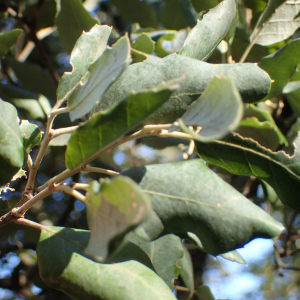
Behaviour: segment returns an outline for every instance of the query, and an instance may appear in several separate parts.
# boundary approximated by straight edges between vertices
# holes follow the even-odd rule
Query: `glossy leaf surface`
[[[91,237],[85,253],[93,257],[98,261],[104,261],[109,254],[111,241],[117,237],[120,239],[129,231],[133,229],[146,218],[151,214],[151,206],[150,201],[135,182],[126,177],[119,176],[111,180],[107,179],[100,184],[96,181],[92,182],[87,189],[88,193],[86,198],[88,223],[91,231]]]
[[[153,89],[143,90],[137,93],[133,91],[122,101],[107,112],[94,114],[89,120],[81,125],[74,133],[69,141],[66,152],[66,165],[69,169],[73,169],[89,157],[118,138],[135,128],[139,125],[156,110],[167,101],[172,93],[178,86],[171,83],[163,83],[158,87]]]
[[[57,4],[57,12],[55,22],[59,35],[59,39],[65,50],[70,54],[77,40],[81,35],[83,31],[88,31],[96,24],[100,22],[93,17],[84,7],[81,0],[56,0]]]
[[[154,211],[148,220],[138,227],[137,232],[140,236],[151,240],[168,233],[193,232],[201,241],[206,252],[216,255],[227,252],[240,247],[257,237],[270,238],[279,234],[283,229],[282,225],[238,192],[207,167],[203,160],[190,160],[181,162],[132,168],[122,172],[122,175],[128,176],[140,184],[144,191],[149,196]],[[182,181],[182,174],[186,175]]]
[[[106,50],[89,69],[89,72],[85,74],[85,76],[72,92],[68,99],[68,107],[70,111],[70,116],[71,122],[89,113],[96,103],[101,100],[102,96],[115,79],[120,75],[131,61],[130,54],[130,45],[128,37],[126,36],[119,39],[115,45],[111,48],[106,49]]]
[[[0,99],[0,160],[0,187],[10,182],[12,178],[19,170],[23,165],[24,157],[23,142],[21,133],[19,127],[18,116],[15,107],[11,104]]]
[[[204,15],[202,20],[198,20],[197,24],[189,33],[183,47],[179,52],[179,54],[185,56],[201,60],[207,60],[212,53],[218,45],[224,38],[228,32],[232,25],[235,18],[237,12],[235,0],[224,0],[219,4]]]
[[[90,300],[94,299],[115,300],[138,300],[140,295],[143,294],[143,299],[148,300],[158,299],[163,300],[174,300],[176,299],[169,288],[157,274],[153,271],[142,264],[132,260],[127,262],[111,264],[101,264],[93,261],[84,256],[83,251],[88,241],[89,235],[87,231],[75,229],[58,227],[49,227],[49,229],[42,231],[37,250],[39,268],[42,279],[52,287],[63,291],[74,299],[80,300],[85,299]]]
[[[283,90],[286,85],[289,81],[292,76],[296,71],[297,67],[300,63],[300,38],[290,41],[286,46],[285,46],[274,53],[270,55],[265,57],[260,61],[259,66],[267,72],[274,81],[272,83],[270,92],[267,97],[270,98],[279,95]]]
[[[199,156],[213,164],[221,167],[234,174],[248,176],[255,176],[267,182],[275,191],[282,202],[290,207],[300,211],[299,192],[300,194],[300,173],[299,164],[300,156],[298,150],[300,143],[299,136],[295,141],[295,152],[291,157],[282,151],[274,152],[261,146],[252,139],[243,138],[236,133],[222,141],[216,141],[209,143],[204,143],[196,142],[197,149]]]

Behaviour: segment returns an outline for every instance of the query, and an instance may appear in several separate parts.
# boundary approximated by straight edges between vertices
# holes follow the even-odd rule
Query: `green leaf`
[[[177,262],[178,266],[180,269],[180,276],[183,281],[190,292],[190,298],[194,290],[194,275],[192,259],[190,254],[186,247],[185,246],[183,247],[184,253],[183,258]]]
[[[111,180],[107,179],[102,181],[101,185],[96,181],[92,182],[87,189],[88,194],[86,198],[87,210],[87,218],[89,227],[91,231],[91,237],[88,245],[84,252],[98,261],[105,261],[111,250],[110,247],[113,240],[118,236],[118,240],[122,239],[124,235],[136,227],[146,218],[151,214],[151,204],[147,197],[135,182],[126,177],[119,176]]]
[[[203,285],[199,287],[196,291],[196,295],[200,297],[201,300],[215,300],[215,299],[209,287],[205,285]]]
[[[73,68],[72,72],[65,72],[60,81],[57,90],[57,101],[61,101],[65,100],[67,96],[71,93],[84,77],[88,71],[89,67],[100,57],[107,48],[107,41],[111,32],[112,28],[104,25],[94,25],[89,32],[83,32],[79,39],[77,41],[71,54],[70,62]]]
[[[47,111],[47,106],[51,107],[48,99],[42,95],[35,94],[26,90],[9,84],[0,83],[0,97],[6,101],[11,103],[19,109],[25,110],[29,115],[33,119],[45,119],[49,111]],[[49,105],[44,105],[45,101]],[[19,114],[20,116],[20,111]]]
[[[209,143],[195,142],[199,156],[213,164],[221,167],[234,174],[248,176],[255,176],[267,182],[275,191],[282,202],[286,205],[300,211],[299,192],[300,194],[300,173],[299,164],[300,156],[297,150],[300,144],[300,136],[295,141],[295,152],[291,157],[282,151],[274,152],[261,146],[252,139],[243,138],[236,133],[222,141],[216,141]]]
[[[157,24],[156,14],[153,8],[148,4],[144,1],[136,0],[125,0],[127,1],[119,0],[112,0],[112,2],[117,8],[121,15],[128,21],[132,23],[138,23],[143,27],[151,27],[156,28]]]
[[[87,231],[56,227],[49,227],[48,230],[42,230],[41,236],[38,245],[37,252],[40,275],[44,281],[54,288],[61,290],[74,299],[82,300],[83,299],[90,300],[94,299],[115,300],[137,300],[140,295],[143,295],[143,300],[151,300],[155,299],[164,300],[174,300],[176,299],[169,288],[153,271],[141,264],[133,260],[121,263],[107,264],[103,264],[97,263],[85,257],[83,251],[88,242],[89,234]]]
[[[14,106],[0,99],[0,187],[10,182],[12,178],[19,170],[23,166],[24,158],[23,142],[21,134],[19,127],[18,117],[17,112]]]
[[[188,109],[186,113],[182,116],[181,120],[185,125],[181,128],[185,131],[192,134],[195,139],[204,142],[224,137],[238,126],[243,114],[243,105],[242,100],[232,78],[228,77],[217,76],[213,78],[204,92]],[[201,126],[202,128],[198,134],[192,132],[185,126]]]
[[[111,48],[106,49],[106,50],[89,69],[89,72],[85,74],[85,76],[72,92],[68,98],[68,107],[70,111],[70,116],[71,122],[89,113],[96,103],[101,100],[102,96],[115,79],[119,77],[120,75],[131,61],[130,54],[130,43],[128,37],[126,36],[119,39],[115,45]]]
[[[164,34],[156,41],[155,51],[159,56],[163,57],[180,50],[181,49],[183,45],[187,35],[186,30],[181,30],[179,31],[167,31],[169,32]]]
[[[99,21],[92,17],[92,16],[84,7],[81,0],[56,0],[57,4],[57,11],[55,23],[59,34],[59,39],[66,52],[71,53],[72,50],[77,40],[81,35],[83,31],[89,31],[94,25],[99,23]]]
[[[2,59],[6,53],[10,52],[9,51],[15,44],[19,38],[23,31],[22,29],[14,29],[4,33],[0,33],[0,59]]]
[[[79,126],[79,127],[73,134],[68,144],[66,152],[66,166],[71,170],[101,149],[114,141],[139,125],[163,104],[168,100],[174,89],[178,88],[178,85],[171,85],[175,82],[172,83],[163,83],[156,88],[152,89],[142,90],[137,93],[134,90],[119,103],[106,112],[94,114],[88,121]]]
[[[282,94],[288,94],[299,90],[300,88],[300,81],[291,81],[287,83],[282,92],[284,93]]]
[[[237,13],[235,0],[224,0],[219,4],[204,15],[202,20],[198,22],[196,26],[190,31],[184,44],[182,48],[179,53],[181,55],[201,60],[207,60],[212,53],[218,45],[224,38],[228,32],[232,25],[235,19]]]
[[[136,231],[141,237],[151,240],[163,235],[171,233],[180,233],[193,232],[201,241],[206,252],[216,255],[241,247],[253,239],[259,237],[270,238],[279,234],[283,229],[282,225],[257,206],[247,199],[206,166],[204,160],[191,160],[166,164],[132,168],[122,172],[122,175],[128,176],[138,183],[151,200],[153,211],[149,219],[140,225]]]
[[[278,95],[282,93],[283,89],[290,80],[292,76],[296,71],[297,66],[300,64],[300,38],[293,40],[283,47],[276,52],[270,55],[265,57],[259,62],[259,66],[267,72],[274,81],[272,84],[270,92],[265,99],[273,97]]]
[[[56,98],[56,85],[51,75],[46,70],[42,69],[39,65],[33,64],[22,63],[18,61],[11,57],[7,57],[9,65],[10,65],[19,81],[23,84],[25,88],[32,92],[43,95],[50,99],[55,100]]]
[[[95,111],[104,110],[119,102],[133,90],[137,90],[149,88],[157,86],[163,81],[168,81],[186,75],[186,78],[180,88],[171,97],[169,101],[148,120],[149,123],[171,123],[183,115],[189,105],[201,95],[213,77],[217,75],[232,76],[236,86],[241,95],[244,102],[256,102],[266,96],[269,91],[271,81],[267,73],[262,70],[255,64],[211,64],[183,56],[172,54],[162,59],[158,59],[150,61],[147,60],[143,62],[129,66],[104,95],[100,104],[94,109]]]
[[[287,145],[288,143],[285,137],[277,126],[269,111],[264,110],[250,104],[246,108],[244,118],[240,124],[240,127],[235,131],[244,137],[248,137],[253,139],[263,146],[273,150],[277,149],[281,145]]]
[[[26,120],[22,120],[21,124],[20,125],[20,129],[23,140],[23,144],[24,148],[28,154],[32,149],[33,147],[39,144],[42,138],[42,133],[38,126],[31,123]]]
[[[145,251],[149,257],[157,274],[163,279],[170,289],[173,289],[173,284],[172,279],[177,278],[180,272],[180,268],[178,264],[183,258],[184,254],[184,247],[179,237],[171,234],[170,234],[156,240],[152,242],[146,241],[142,239],[135,235],[130,240],[141,248]]]
[[[155,44],[155,43],[147,34],[143,33],[135,40],[134,40],[132,44],[132,48],[144,53],[148,54],[152,54],[154,50]]]
[[[300,7],[298,1],[273,0],[269,0],[267,5],[260,17],[250,37],[251,42],[256,43],[262,45],[270,45],[279,42],[288,38],[299,28],[300,24],[300,20],[297,16],[300,11]]]
[[[197,19],[199,18],[199,14],[197,12],[194,8],[192,3],[191,0],[179,0],[179,3],[183,13],[190,27],[194,27],[197,23]]]

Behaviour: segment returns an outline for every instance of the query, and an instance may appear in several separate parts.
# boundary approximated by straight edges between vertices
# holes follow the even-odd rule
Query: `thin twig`
[[[73,133],[79,126],[71,126],[69,127],[57,129],[52,129],[51,136],[51,140],[57,137],[58,136],[69,133]]]
[[[118,175],[119,173],[114,171],[101,168],[86,166],[82,171],[88,172],[101,173],[114,176]]]
[[[13,220],[12,221],[17,224],[28,226],[39,230],[41,231],[43,230],[47,230],[48,232],[48,228],[47,227],[43,225],[27,219],[21,217],[19,218],[13,218]]]
[[[54,187],[57,192],[63,192],[67,193],[76,198],[84,203],[85,203],[85,196],[80,193],[71,187],[67,185],[61,184]]]

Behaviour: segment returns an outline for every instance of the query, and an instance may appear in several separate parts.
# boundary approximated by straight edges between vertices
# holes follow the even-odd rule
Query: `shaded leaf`
[[[83,249],[87,244],[89,236],[86,231],[75,229],[56,227],[49,227],[48,230],[42,230],[40,239],[37,250],[39,268],[42,279],[52,287],[63,291],[74,299],[82,300],[83,299],[90,300],[94,299],[115,300],[137,300],[137,295],[143,295],[143,299],[148,300],[159,299],[163,300],[170,299],[174,300],[176,299],[169,288],[153,271],[141,264],[133,260],[121,263],[109,264],[102,264],[94,262],[84,256]]]
[[[154,9],[148,4],[144,1],[136,0],[129,0],[125,1],[121,0],[112,0],[112,2],[117,8],[121,15],[128,21],[132,23],[138,23],[143,27],[151,27],[155,28],[157,25],[156,15]]]
[[[300,39],[295,39],[290,42],[285,46],[280,49],[276,52],[270,55],[265,57],[259,62],[259,66],[267,72],[274,81],[272,83],[270,92],[266,98],[270,98],[281,94],[284,88],[289,81],[292,76],[296,71],[297,67],[300,63]]]
[[[194,27],[197,23],[197,18],[198,20],[199,15],[196,10],[195,10],[191,1],[192,0],[179,0],[179,3],[182,11],[184,15],[186,20],[188,23],[190,27]]]
[[[21,29],[14,29],[4,33],[0,33],[0,58],[1,60],[8,51],[13,47],[22,33],[24,31]]]
[[[133,91],[128,95],[119,103],[106,112],[94,114],[88,121],[79,126],[79,127],[73,134],[68,144],[66,152],[66,166],[70,169],[74,168],[101,149],[138,126],[140,124],[163,104],[168,100],[174,89],[178,88],[178,85],[173,85],[174,83],[164,83],[154,89],[142,90],[138,92]]]
[[[9,84],[0,83],[0,95],[2,99],[13,104],[19,109],[22,109],[28,112],[29,116],[33,119],[45,119],[47,112],[43,109],[45,105],[41,105],[46,101],[50,107],[49,100],[42,95],[35,94],[26,90]]]
[[[87,211],[87,218],[89,227],[91,231],[91,237],[85,253],[99,261],[104,261],[109,254],[112,241],[116,239],[121,240],[125,234],[140,224],[144,219],[148,217],[151,211],[151,205],[146,195],[140,189],[138,185],[128,178],[120,176],[118,176],[112,180],[107,179],[102,181],[101,185],[96,181],[92,182],[87,189],[88,193],[86,197]]]
[[[94,25],[99,23],[99,21],[92,17],[92,16],[84,7],[81,0],[56,0],[57,4],[57,12],[55,22],[59,35],[60,41],[66,52],[71,53],[72,50],[77,40],[81,35],[83,31],[89,31]]]
[[[29,122],[27,121],[29,120],[22,120],[21,124],[20,125],[20,129],[23,140],[23,146],[27,153],[29,153],[33,147],[39,144],[42,138],[42,133],[38,126]]]
[[[196,295],[200,297],[201,300],[215,300],[215,299],[209,287],[205,285],[203,285],[199,287],[196,291]]]
[[[95,109],[95,111],[104,110],[110,107],[115,103],[120,101],[133,90],[155,87],[163,81],[166,81],[186,75],[186,78],[181,86],[171,97],[169,101],[148,120],[149,123],[171,123],[183,115],[189,105],[201,95],[213,77],[217,75],[232,76],[236,86],[241,95],[244,102],[256,102],[265,97],[269,90],[271,81],[267,73],[262,70],[255,64],[223,64],[217,65],[208,63],[174,54],[172,54],[162,59],[158,59],[150,61],[146,61],[129,66],[104,95],[101,102]]]
[[[247,199],[208,168],[203,160],[196,159],[187,161],[133,168],[123,171],[122,175],[128,176],[140,184],[144,191],[149,197],[152,204],[153,212],[148,220],[141,224],[136,231],[141,237],[152,240],[160,236],[171,233],[180,233],[193,232],[201,241],[206,252],[216,255],[241,247],[253,239],[259,237],[270,238],[279,234],[283,229],[282,225],[257,206]],[[184,181],[182,175],[184,173]]]
[[[185,56],[201,60],[207,60],[212,53],[218,45],[224,38],[232,26],[235,19],[237,13],[235,0],[224,0],[219,4],[204,15],[202,20],[198,21],[197,25],[190,31],[184,44],[182,48],[179,52],[179,54]]]
[[[21,134],[19,127],[18,117],[17,112],[14,106],[0,99],[0,187],[10,182],[12,178],[19,170],[23,166],[24,158],[23,142]]]
[[[284,204],[299,211],[300,209],[299,195],[300,191],[300,173],[299,164],[300,156],[297,150],[300,144],[300,136],[295,141],[295,152],[291,157],[282,151],[274,152],[261,146],[252,139],[243,138],[237,134],[233,134],[223,141],[216,141],[209,143],[195,142],[199,156],[213,164],[221,167],[234,174],[248,176],[255,176],[265,181],[274,189],[278,196]]]
[[[204,92],[188,109],[186,113],[182,116],[181,120],[184,124],[183,128],[181,125],[182,130],[192,134],[196,140],[205,141],[209,141],[224,137],[238,126],[243,114],[243,105],[242,100],[232,78],[228,77],[216,76],[210,82]],[[201,126],[202,128],[198,134],[193,132],[185,126]]]
[[[131,47],[134,49],[139,51],[140,52],[151,55],[153,53],[154,49],[155,42],[149,37],[149,35],[143,33],[135,40],[134,40]],[[134,62],[139,62],[144,60],[145,58],[146,60],[146,56],[139,54],[136,52],[132,51],[133,58]]]
[[[130,54],[130,43],[128,37],[126,36],[119,39],[115,45],[111,48],[106,49],[106,50],[89,69],[89,71],[68,97],[68,107],[70,111],[70,116],[71,122],[89,113],[96,103],[101,100],[102,96],[115,79],[120,75],[131,61]]]
[[[8,61],[15,74],[19,81],[23,84],[26,89],[35,93],[43,95],[50,99],[55,100],[56,98],[56,85],[53,79],[49,73],[38,65],[18,62],[18,61],[11,57],[7,57]]]
[[[277,149],[282,144],[288,145],[287,141],[285,137],[277,126],[273,118],[269,112],[265,110],[250,104],[246,108],[244,115],[244,118],[240,124],[240,127],[235,131],[244,137],[248,137],[253,139],[263,146],[273,150]]]
[[[279,42],[288,38],[299,28],[300,24],[300,19],[296,17],[300,11],[300,3],[296,0],[289,1],[281,0],[269,0],[267,5],[265,9],[261,15],[250,37],[251,41],[261,45],[270,45]]]
[[[172,279],[177,278],[180,272],[180,268],[178,264],[183,258],[184,254],[184,247],[179,237],[171,234],[170,234],[151,242],[142,239],[135,235],[130,240],[142,248],[149,257],[157,274],[166,282],[170,289],[173,289],[173,284]]]

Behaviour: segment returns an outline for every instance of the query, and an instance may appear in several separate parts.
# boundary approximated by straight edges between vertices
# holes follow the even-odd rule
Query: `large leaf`
[[[49,229],[42,231],[37,250],[39,269],[42,279],[52,287],[63,291],[74,299],[83,300],[101,299],[108,300],[135,300],[140,299],[140,295],[143,295],[143,299],[148,300],[158,299],[165,300],[169,299],[174,300],[176,299],[166,284],[153,271],[142,264],[133,260],[125,262],[112,264],[103,264],[97,263],[85,257],[83,251],[88,242],[89,234],[87,231],[56,227],[49,227]]]
[[[12,178],[19,170],[23,166],[24,158],[23,142],[21,134],[19,127],[18,117],[17,112],[14,106],[0,99],[0,160],[0,187],[10,182]]]
[[[289,81],[292,76],[296,71],[297,68],[300,63],[300,38],[293,40],[285,46],[274,53],[270,55],[265,57],[260,61],[259,66],[267,72],[274,81],[271,86],[271,90],[267,97],[270,98],[276,96],[281,93],[286,85]]]
[[[8,57],[7,59],[17,78],[24,86],[28,90],[38,94],[42,94],[48,98],[54,100],[56,99],[56,85],[53,79],[50,74],[46,70],[42,69],[39,65],[33,64],[22,63],[18,61],[11,57]]]
[[[282,225],[257,206],[247,199],[206,166],[203,160],[196,159],[187,161],[166,164],[132,168],[122,172],[122,175],[128,176],[140,184],[144,191],[149,197],[152,203],[153,212],[149,219],[139,226],[136,231],[142,238],[153,240],[160,236],[171,233],[182,233],[193,232],[201,241],[206,252],[216,255],[241,247],[253,239],[259,237],[270,238],[279,234],[283,229]]]
[[[77,40],[81,35],[83,31],[89,31],[95,24],[99,23],[84,7],[81,0],[56,0],[57,4],[57,11],[55,23],[57,27],[60,41],[65,50],[70,54]]]
[[[92,182],[87,189],[88,193],[86,199],[88,224],[91,231],[91,237],[85,253],[94,257],[98,261],[104,261],[109,254],[111,243],[117,236],[119,241],[125,234],[140,224],[144,219],[148,217],[151,212],[151,205],[147,197],[135,182],[126,177],[118,176],[111,181],[107,179],[100,184],[96,181]]]
[[[104,95],[101,102],[95,111],[104,110],[123,99],[125,95],[128,95],[132,89],[137,90],[154,87],[161,83],[162,81],[166,81],[186,75],[186,77],[180,89],[175,92],[167,103],[155,114],[149,120],[149,122],[158,123],[169,123],[173,122],[184,113],[189,105],[201,95],[213,77],[220,74],[227,76],[232,76],[236,86],[241,95],[244,102],[256,102],[263,98],[268,92],[270,87],[271,81],[267,73],[262,70],[255,64],[223,64],[217,65],[211,64],[183,56],[173,54],[164,58],[150,61],[146,61],[129,66]]]
[[[0,33],[0,59],[2,59],[7,52],[12,48],[19,38],[23,31],[22,29],[14,29],[4,33]]]
[[[136,235],[132,238],[131,237],[131,242],[133,242],[143,249],[149,257],[157,274],[164,280],[171,290],[173,288],[173,284],[172,279],[177,278],[180,273],[180,268],[178,264],[181,259],[183,259],[184,253],[184,246],[182,243],[181,239],[177,236],[170,234],[151,242],[143,240]],[[166,249],[173,249],[169,251]]]
[[[207,60],[212,53],[218,45],[224,38],[231,27],[235,18],[237,12],[235,0],[225,0],[221,2],[221,3],[204,15],[202,20],[198,22],[196,26],[190,31],[184,44],[182,49],[180,50],[179,54],[185,56],[201,60]]]
[[[264,11],[261,15],[250,37],[251,41],[261,45],[270,45],[279,42],[288,38],[299,28],[300,24],[300,20],[297,16],[300,11],[300,3],[296,0],[287,1],[283,0],[269,0],[267,5]]]
[[[261,146],[254,140],[240,137],[238,134],[234,134],[223,141],[216,141],[209,143],[196,142],[197,149],[199,156],[213,164],[220,166],[234,174],[248,176],[255,176],[267,182],[275,191],[282,202],[290,207],[300,211],[299,192],[300,194],[300,155],[297,150],[300,144],[300,136],[295,141],[295,152],[291,157],[282,151],[274,152]]]
[[[154,10],[146,1],[134,0],[125,0],[127,1],[119,0],[112,0],[112,2],[117,8],[120,13],[126,20],[131,22],[134,23],[138,23],[143,27],[151,27],[155,28],[157,25],[156,15]]]
[[[187,132],[193,135],[196,140],[205,141],[209,141],[224,137],[238,126],[243,114],[243,105],[242,100],[232,78],[230,77],[225,77],[217,76],[212,79],[204,93],[189,107],[186,113],[182,116],[181,120],[184,124],[182,129]],[[202,128],[198,134],[192,132],[185,126],[201,126]]]
[[[73,122],[76,119],[80,118],[89,113],[96,103],[101,100],[102,96],[115,79],[120,75],[131,61],[130,54],[130,43],[128,37],[126,36],[119,39],[115,45],[111,48],[106,49],[106,50],[89,69],[89,73],[85,74],[85,78],[77,86],[72,92],[68,99],[68,107],[70,110],[70,117]]]
[[[94,25],[89,32],[83,32],[79,39],[77,41],[71,54],[70,63],[73,67],[72,72],[65,72],[60,81],[58,86],[57,93],[57,100],[62,101],[68,96],[84,77],[88,71],[89,67],[100,57],[107,48],[107,42],[112,29],[111,27],[106,26]]]
[[[11,103],[19,109],[25,110],[32,119],[45,119],[47,114],[49,113],[48,108],[49,106],[51,110],[51,107],[48,99],[42,95],[40,95],[12,85],[0,83],[0,97],[6,101]],[[47,103],[46,106],[43,104]]]
[[[153,89],[143,90],[137,93],[133,90],[125,99],[109,110],[103,113],[94,114],[90,119],[79,127],[74,133],[69,141],[66,152],[66,165],[69,169],[73,169],[89,157],[107,145],[136,127],[140,124],[156,110],[168,100],[174,89],[178,88],[178,85],[174,85],[164,83]]]
[[[37,125],[31,123],[26,120],[22,120],[21,124],[20,125],[20,129],[23,140],[23,146],[27,153],[29,153],[33,147],[39,144],[42,138],[42,132]]]

